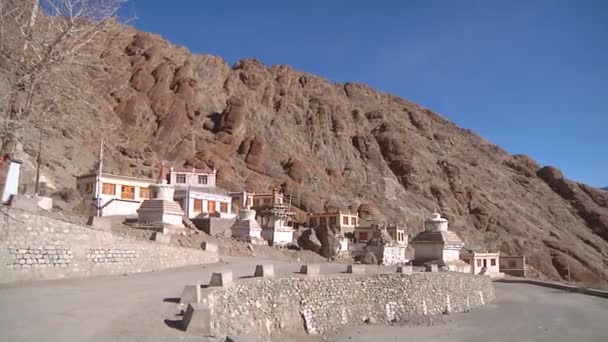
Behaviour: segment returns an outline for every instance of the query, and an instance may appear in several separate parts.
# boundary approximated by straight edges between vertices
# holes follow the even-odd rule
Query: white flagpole
[[[96,214],[97,217],[101,217],[101,176],[103,165],[103,148],[104,142],[103,137],[101,140],[98,158],[98,162],[97,166],[96,175],[95,198]]]

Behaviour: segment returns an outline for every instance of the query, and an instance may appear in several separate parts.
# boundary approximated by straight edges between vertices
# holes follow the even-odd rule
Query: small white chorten
[[[431,217],[424,222],[424,231],[418,234],[412,239],[411,244],[415,252],[414,261],[415,264],[434,263],[441,265],[447,265],[451,263],[460,263],[460,250],[464,247],[464,243],[456,233],[448,229],[448,220],[442,217],[437,213],[433,213]]]
[[[238,219],[235,222],[231,228],[231,234],[233,238],[239,239],[243,239],[249,241],[253,239],[261,239],[261,235],[262,229],[256,219],[256,211],[247,207],[246,209],[240,210]]]
[[[184,228],[183,222],[184,212],[179,204],[174,201],[174,193],[175,189],[173,185],[167,184],[166,175],[166,169],[163,163],[161,166],[160,176],[157,184],[153,184],[149,186],[150,192],[152,198],[144,201],[137,211],[139,222],[155,224],[166,224],[176,228]],[[174,232],[165,228],[164,231],[169,233]]]

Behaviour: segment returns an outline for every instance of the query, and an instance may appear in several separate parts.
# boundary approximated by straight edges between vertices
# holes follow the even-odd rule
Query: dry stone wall
[[[0,283],[35,280],[137,273],[219,261],[217,252],[204,251],[196,249],[178,247],[146,241],[136,240],[49,217],[15,209],[7,209],[4,215],[0,216]]]
[[[366,276],[341,274],[332,276],[247,279],[229,287],[204,289],[201,302],[197,307],[209,320],[201,330],[210,334],[241,334],[254,333],[267,336],[281,330],[305,330],[310,334],[318,334],[347,325],[370,323],[392,324],[409,321],[415,317],[419,320],[421,315],[437,315],[453,312],[463,312],[482,305],[495,299],[494,288],[489,277],[449,272],[438,273],[384,274]]]

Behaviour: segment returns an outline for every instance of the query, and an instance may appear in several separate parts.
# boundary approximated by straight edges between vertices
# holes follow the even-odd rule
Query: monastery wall
[[[0,283],[35,280],[127,274],[160,270],[168,268],[214,262],[218,261],[218,254],[195,249],[178,247],[133,239],[28,212],[14,209],[3,208],[5,214],[0,214]]]
[[[230,286],[220,287],[210,287],[202,289],[200,303],[191,304],[186,312],[190,323],[186,330],[206,334],[242,334],[253,333],[267,336],[281,330],[296,331],[304,329],[310,334],[318,334],[344,326],[365,323],[392,324],[419,322],[423,315],[439,315],[451,312],[465,312],[495,299],[494,289],[490,278],[482,276],[449,272],[432,273],[359,275],[341,274],[314,277],[294,276],[286,278],[262,278],[242,279]]]

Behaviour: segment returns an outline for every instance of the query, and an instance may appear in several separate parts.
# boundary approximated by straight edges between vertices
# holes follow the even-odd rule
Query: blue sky
[[[340,0],[276,1],[128,0],[124,12],[138,17],[132,24],[140,29],[157,33],[174,43],[188,47],[192,52],[219,55],[231,64],[243,58],[256,58],[267,64],[288,64],[297,69],[312,73],[340,83],[350,81],[366,83],[379,90],[395,94],[434,110],[465,128],[471,129],[510,152],[529,154],[542,165],[556,165],[570,178],[596,186],[608,186],[608,1],[415,1],[374,1]]]

